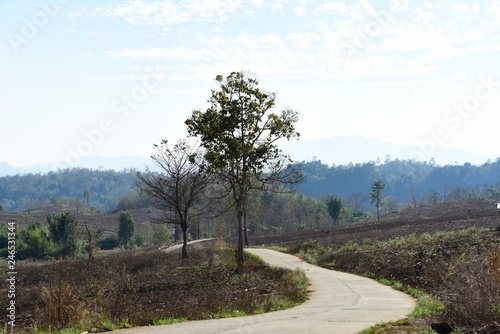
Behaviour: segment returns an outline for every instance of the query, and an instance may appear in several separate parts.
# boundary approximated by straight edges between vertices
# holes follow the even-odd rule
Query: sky
[[[500,1],[375,1],[207,0],[161,1],[1,0],[0,5],[0,160],[19,167],[40,163],[68,161],[87,156],[150,156],[154,144],[164,139],[174,142],[187,136],[184,122],[193,110],[206,108],[212,90],[217,88],[216,75],[242,71],[255,74],[262,90],[277,93],[277,108],[291,108],[300,112],[301,117],[296,126],[303,142],[317,139],[356,135],[378,139],[395,144],[416,146],[418,154],[414,157],[428,161],[438,146],[500,156],[499,138],[500,106]]]

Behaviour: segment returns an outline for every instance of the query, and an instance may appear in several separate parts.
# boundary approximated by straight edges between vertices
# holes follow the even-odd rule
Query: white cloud
[[[436,20],[437,16],[434,12],[421,9],[416,9],[412,11],[417,15],[418,19],[424,22],[425,23]]]
[[[167,25],[180,23],[188,21],[191,19],[191,13],[184,11],[182,11],[170,1],[156,2],[137,1],[135,0],[122,3],[109,5],[104,7],[99,7],[94,9],[94,15],[100,15],[124,21],[133,25]]]
[[[312,49],[314,46],[315,41],[319,40],[321,38],[318,34],[314,33],[293,33],[289,35],[288,34],[288,39],[292,41],[299,49]]]
[[[452,4],[451,4],[450,8],[452,11],[452,12],[460,14],[465,14],[469,12],[469,9],[467,5],[462,3],[454,3]]]
[[[306,16],[308,12],[308,11],[307,7],[303,6],[297,6],[292,8],[292,10],[299,16]]]
[[[242,5],[242,0],[187,0],[183,1],[183,7],[191,14],[193,18],[200,18],[203,20],[207,20],[211,21],[215,20],[219,21],[223,21],[235,13]]]
[[[487,7],[487,13],[489,13],[493,18],[492,23],[491,21],[490,26],[494,29],[500,27],[500,0],[494,0],[496,1],[492,1],[491,5]]]
[[[189,0],[178,2],[170,0],[158,1],[133,0],[119,3],[115,3],[105,6],[97,7],[91,10],[84,10],[88,13],[91,12],[93,16],[103,16],[124,21],[133,25],[147,25],[152,26],[156,25],[163,26],[183,23],[190,21],[214,21],[218,22],[227,20],[238,11],[243,5],[241,0]]]
[[[476,18],[477,14],[479,14],[479,7],[477,4],[471,5],[470,6],[462,3],[453,3],[450,7],[451,13],[461,20],[465,20],[466,22],[470,22]]]

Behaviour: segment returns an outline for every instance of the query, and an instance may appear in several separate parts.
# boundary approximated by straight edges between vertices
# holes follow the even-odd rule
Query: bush
[[[119,241],[114,237],[108,237],[100,241],[99,242],[100,248],[103,250],[111,250],[115,248],[119,247]]]

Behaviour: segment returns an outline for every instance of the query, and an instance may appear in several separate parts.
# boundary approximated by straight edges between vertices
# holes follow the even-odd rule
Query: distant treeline
[[[371,210],[369,195],[373,181],[380,180],[385,184],[384,197],[389,197],[391,202],[416,204],[424,201],[431,202],[457,200],[464,200],[481,197],[500,199],[500,158],[495,161],[477,165],[468,164],[439,166],[431,162],[419,162],[408,160],[387,160],[383,162],[374,161],[365,163],[329,166],[318,161],[304,162],[299,165],[305,176],[305,182],[297,186],[297,193],[310,197],[319,199],[328,195],[336,195],[343,199],[346,205],[356,206],[356,209]],[[0,210],[9,211],[26,211],[65,201],[79,201],[87,207],[103,213],[115,210],[127,210],[127,201],[131,201],[130,194],[136,193],[134,172],[130,170],[119,171],[81,168],[73,168],[53,172],[0,177]]]
[[[467,163],[460,165],[450,165],[440,166],[432,162],[419,162],[411,160],[388,159],[384,162],[378,162],[374,161],[365,163],[327,166],[319,161],[305,162],[300,165],[305,175],[306,181],[298,186],[298,191],[306,196],[318,198],[324,195],[337,195],[347,201],[363,201],[365,210],[370,209],[368,196],[371,190],[371,186],[375,180],[381,180],[386,186],[383,196],[390,197],[400,203],[412,203],[421,202],[465,200],[475,198],[500,198],[500,158],[493,162],[489,161],[481,165],[474,165]]]
[[[69,168],[44,174],[40,173],[0,177],[0,209],[7,211],[27,211],[63,201],[78,200],[90,207],[103,211],[108,211],[116,206],[119,198],[126,194],[134,191],[135,174],[129,170],[120,171],[79,168]]]

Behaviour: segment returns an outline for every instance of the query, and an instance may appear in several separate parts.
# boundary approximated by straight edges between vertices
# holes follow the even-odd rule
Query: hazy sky
[[[481,153],[500,154],[499,141],[500,107],[500,1],[371,1],[205,0],[161,1],[1,0],[0,5],[0,105],[2,116],[0,123],[0,161],[20,166],[37,163],[61,161],[87,155],[115,156],[130,155],[149,156],[153,145],[163,138],[173,141],[187,136],[184,121],[192,110],[205,107],[211,89],[216,87],[215,76],[241,70],[255,73],[262,89],[278,93],[278,106],[297,109],[303,115],[297,125],[302,141],[355,134],[400,144],[421,146],[423,152],[430,152],[434,146],[458,148]]]

